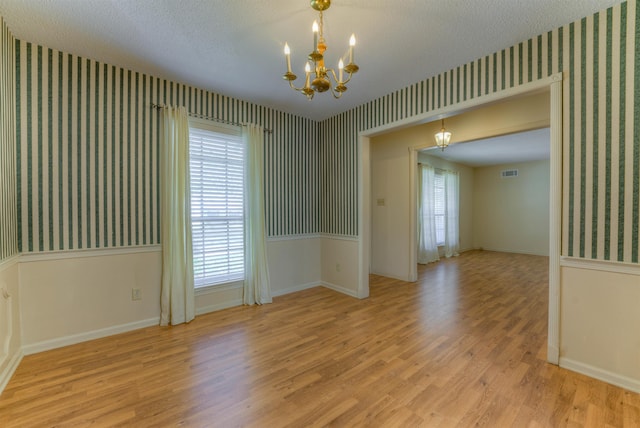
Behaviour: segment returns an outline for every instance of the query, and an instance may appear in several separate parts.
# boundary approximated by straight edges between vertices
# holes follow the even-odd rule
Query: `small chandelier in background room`
[[[350,81],[353,74],[357,72],[359,68],[353,61],[353,54],[355,43],[355,37],[352,33],[349,44],[349,63],[345,65],[341,57],[338,64],[338,75],[336,76],[335,70],[330,68],[326,68],[324,54],[327,48],[325,40],[323,36],[323,11],[327,10],[331,4],[331,0],[310,0],[311,7],[319,12],[319,21],[314,21],[312,26],[313,34],[313,51],[309,53],[305,68],[305,85],[299,88],[294,86],[293,82],[298,77],[291,70],[290,49],[287,43],[285,43],[284,51],[286,59],[287,71],[282,77],[289,82],[291,88],[302,93],[310,100],[311,100],[316,92],[321,93],[330,90],[335,98],[340,98],[347,89],[346,84]],[[332,85],[331,77],[336,85]],[[348,76],[344,79],[345,71]],[[312,80],[312,73],[315,77]]]
[[[447,131],[446,130],[444,126],[444,119],[442,119],[441,124],[441,130],[437,132],[434,136],[435,138],[437,147],[441,148],[442,151],[449,145],[451,137],[451,132]]]

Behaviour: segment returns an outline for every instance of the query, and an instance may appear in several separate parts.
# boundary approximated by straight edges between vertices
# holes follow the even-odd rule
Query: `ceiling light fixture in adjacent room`
[[[441,124],[441,130],[435,134],[436,145],[443,150],[449,145],[451,137],[451,132],[447,131],[446,130],[444,126],[444,119],[442,119]]]
[[[305,85],[299,88],[294,86],[293,82],[298,77],[291,71],[290,50],[289,45],[285,43],[284,51],[286,59],[287,71],[282,77],[289,82],[291,88],[302,93],[310,100],[311,100],[316,92],[322,93],[330,90],[335,98],[340,98],[347,89],[346,84],[350,81],[353,74],[357,72],[360,68],[353,62],[353,54],[355,43],[355,37],[352,33],[349,43],[349,63],[345,65],[342,57],[338,63],[338,76],[334,69],[326,68],[324,56],[327,46],[324,38],[323,25],[323,11],[327,10],[331,4],[331,0],[310,0],[311,7],[319,12],[319,21],[314,21],[312,26],[313,34],[313,51],[309,53],[305,68]],[[348,77],[344,79],[345,71]],[[335,86],[333,86],[331,77],[335,83]],[[315,77],[311,79],[312,72]]]

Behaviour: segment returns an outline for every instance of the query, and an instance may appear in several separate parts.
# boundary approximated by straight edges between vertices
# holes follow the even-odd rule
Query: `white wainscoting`
[[[561,273],[560,366],[636,392],[640,392],[640,308],[640,265],[635,264],[588,260],[563,257],[561,261]]]
[[[19,276],[19,257],[16,256],[0,262],[0,394],[15,371],[23,355],[22,351],[20,309]]]
[[[20,335],[23,339],[22,350],[25,355],[158,324],[161,274],[161,246],[134,247],[133,248],[67,251],[22,255],[15,263],[16,279],[19,266],[21,302],[19,309],[23,322]],[[268,240],[267,248],[273,296],[277,296],[321,285],[321,236],[297,236]],[[242,304],[242,284],[214,287],[196,292],[196,314],[198,315]],[[132,300],[132,288],[141,289],[142,300]]]
[[[131,249],[94,250],[27,255],[22,256],[20,262],[20,281],[23,351],[28,354],[153,325],[159,322],[161,259],[160,246]],[[141,300],[132,300],[132,289],[140,289]]]
[[[323,286],[353,297],[358,297],[359,271],[359,253],[358,255],[359,242],[357,238],[345,237],[329,235],[322,236],[321,258],[322,264],[322,272],[321,281]]]

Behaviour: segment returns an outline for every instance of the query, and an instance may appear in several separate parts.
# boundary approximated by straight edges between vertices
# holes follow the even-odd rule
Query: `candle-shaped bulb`
[[[338,68],[339,66],[339,83],[342,83],[343,81],[343,72],[344,64],[342,58],[339,61]]]
[[[307,62],[305,66],[305,71],[306,73],[310,73],[311,69],[310,64]]]
[[[312,27],[313,33],[313,51],[311,52],[315,52],[317,49],[318,37],[318,33],[319,29],[317,21],[314,20]]]
[[[353,33],[350,38],[349,45],[350,43],[349,54],[349,63],[352,64],[353,62],[353,52],[356,41]]]
[[[291,73],[290,51],[290,49],[287,42],[286,44],[285,42],[284,52],[286,58],[287,70],[288,73]]]

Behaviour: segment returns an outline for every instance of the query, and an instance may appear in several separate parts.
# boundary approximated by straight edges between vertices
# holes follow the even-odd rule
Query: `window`
[[[446,213],[445,188],[445,180],[443,172],[439,170],[435,170],[434,179],[434,216],[436,236],[436,244],[440,246],[445,244],[445,217]]]
[[[425,264],[439,260],[441,251],[447,257],[458,255],[459,242],[458,219],[459,204],[458,199],[459,191],[458,187],[459,179],[458,172],[436,169],[425,163],[420,163],[418,171],[418,251],[417,255],[418,263]]]
[[[244,176],[245,150],[238,130],[228,129],[197,121],[190,121],[190,161],[192,236],[194,275],[194,284],[196,288],[242,280],[244,276]]]

